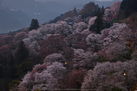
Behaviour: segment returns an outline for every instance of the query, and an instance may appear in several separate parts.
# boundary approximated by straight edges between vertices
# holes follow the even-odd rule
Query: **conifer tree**
[[[137,12],[137,0],[123,0],[121,4],[120,9],[125,10],[129,10]]]
[[[15,51],[14,55],[16,62],[17,65],[21,63],[22,61],[23,63],[23,59],[24,60],[28,57],[29,53],[29,52],[25,45],[23,41],[21,41],[18,46],[16,50]]]
[[[97,12],[97,19],[96,19],[94,24],[91,26],[90,25],[89,31],[92,31],[97,33],[100,34],[100,32],[103,28],[103,15],[101,9],[100,11],[100,7]]]
[[[36,29],[39,27],[39,24],[37,19],[32,19],[29,29],[29,30]]]
[[[121,12],[123,16],[121,17],[125,16],[123,17],[128,17],[130,15],[134,12],[137,12],[137,0],[123,0],[120,6],[121,11],[122,10],[119,15],[121,15]]]

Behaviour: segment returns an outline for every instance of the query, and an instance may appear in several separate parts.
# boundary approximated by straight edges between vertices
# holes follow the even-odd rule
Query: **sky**
[[[34,0],[37,1],[41,2],[54,1],[58,1],[67,2],[67,0],[38,0]],[[97,1],[102,1],[100,2],[105,1],[106,3],[106,1],[110,2],[108,1],[115,1],[113,0],[94,0]],[[81,2],[82,1],[83,2],[88,1],[88,2],[92,0],[79,0]],[[76,1],[78,0],[76,0],[68,0],[69,2]]]
[[[0,6],[2,1],[3,0],[0,0]]]
[[[34,1],[41,2],[46,2],[53,1],[66,3],[71,3],[75,2],[80,3],[84,3],[84,4],[89,2],[92,1],[107,2],[114,1],[118,1],[116,0],[36,0]]]
[[[84,3],[84,4],[89,2],[92,1],[106,2],[115,1],[119,1],[117,0],[23,0],[24,1],[32,1],[43,2],[47,2],[51,1],[50,2],[52,1],[56,2],[69,3],[77,2],[78,3]],[[0,5],[2,1],[10,1],[11,2],[15,0],[0,0]],[[18,0],[18,1],[22,1],[22,0]],[[120,1],[122,0],[119,0]]]

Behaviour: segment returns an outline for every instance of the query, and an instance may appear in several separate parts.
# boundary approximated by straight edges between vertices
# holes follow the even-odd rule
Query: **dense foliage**
[[[36,29],[39,27],[39,24],[37,19],[32,19],[29,29],[29,30]]]
[[[25,28],[17,32],[6,34],[0,35],[0,90],[3,91],[21,91],[38,91],[58,89],[58,90],[65,89],[87,91],[87,89],[93,90],[106,91],[132,91],[136,90],[137,84],[137,36],[137,28],[136,26],[137,14],[135,13],[128,17],[122,20],[118,17],[120,9],[121,2],[116,2],[109,7],[103,11],[98,9],[100,13],[97,13],[96,16],[94,14],[82,13],[88,15],[84,17],[85,19],[78,15],[79,11],[75,9],[66,13],[63,18],[55,23],[44,24],[34,29],[29,30],[29,28]],[[95,4],[90,2],[90,3],[83,8],[91,9],[86,6]],[[74,12],[77,13],[75,17]],[[84,9],[81,10],[84,12]]]
[[[131,1],[127,0],[123,0],[120,7],[121,9],[126,11],[127,10],[136,11],[137,13],[137,6],[136,3],[137,5],[137,0],[129,0]]]

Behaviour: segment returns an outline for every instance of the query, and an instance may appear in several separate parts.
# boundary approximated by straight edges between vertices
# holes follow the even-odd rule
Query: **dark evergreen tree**
[[[121,10],[127,10],[130,11],[128,10],[133,11],[137,12],[137,0],[123,0],[120,7]]]
[[[76,6],[73,10],[74,13],[78,13],[77,12]]]
[[[101,11],[104,16],[105,9],[104,8],[104,7],[105,6],[102,6]]]
[[[33,66],[33,63],[31,62],[23,62],[17,66],[17,73],[20,77],[24,76],[27,72],[32,70]]]
[[[32,19],[29,29],[29,30],[36,29],[39,27],[39,24],[37,19]]]
[[[9,64],[9,77],[13,79],[16,79],[17,77],[16,71],[17,73],[16,69],[16,65],[13,55],[11,55],[9,62],[8,66]]]
[[[137,0],[123,0],[120,6],[120,10],[121,9],[118,16],[120,17],[118,18],[123,18],[127,17],[132,14],[132,13],[137,12]]]
[[[14,55],[16,62],[17,65],[23,62],[23,60],[24,60],[28,57],[29,53],[29,52],[25,45],[23,41],[21,41],[15,51]]]
[[[92,31],[100,34],[100,32],[103,28],[103,15],[101,9],[100,11],[100,7],[97,12],[97,19],[96,19],[94,24],[91,26],[90,25],[89,31]]]

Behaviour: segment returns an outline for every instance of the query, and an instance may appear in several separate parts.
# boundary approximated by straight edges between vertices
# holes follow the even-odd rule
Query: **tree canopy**
[[[121,10],[129,10],[137,12],[137,0],[123,0],[120,7]]]
[[[37,19],[32,19],[29,29],[29,30],[36,29],[39,27],[39,24]]]

